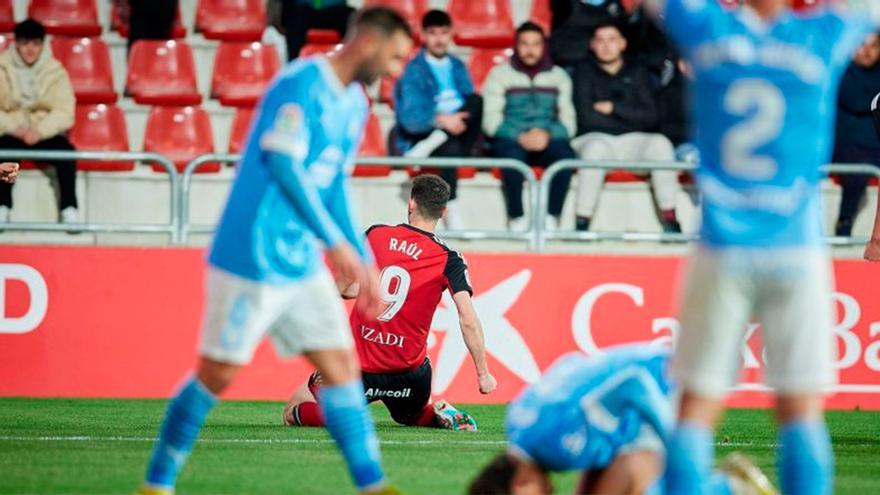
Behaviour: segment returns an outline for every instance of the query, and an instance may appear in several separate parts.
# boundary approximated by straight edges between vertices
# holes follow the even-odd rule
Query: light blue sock
[[[822,495],[832,493],[834,473],[834,460],[828,429],[823,421],[797,421],[788,423],[782,426],[779,433],[778,466],[782,492],[791,495]]]
[[[728,475],[717,471],[712,473],[709,482],[711,487],[709,493],[713,495],[733,495],[733,492]]]
[[[218,400],[203,384],[194,377],[189,379],[169,402],[164,420],[160,430],[158,440],[155,444],[145,481],[149,485],[169,488],[174,486],[179,472],[185,463],[206,417]]]
[[[710,492],[710,481],[714,459],[713,431],[705,426],[691,422],[681,422],[669,440],[665,477],[666,493],[678,495],[699,495]]]
[[[380,486],[384,481],[379,445],[374,426],[367,407],[362,381],[356,380],[345,384],[330,386],[323,386],[318,393],[318,401],[321,405],[325,417],[327,429],[337,444],[348,465],[350,473],[358,489],[362,491],[369,488]]]

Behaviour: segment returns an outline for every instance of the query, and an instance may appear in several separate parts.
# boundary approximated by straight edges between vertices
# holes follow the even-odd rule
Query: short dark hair
[[[14,36],[16,40],[39,40],[41,41],[45,39],[46,33],[45,27],[39,22],[33,19],[29,18],[15,25],[14,30]]]
[[[381,6],[364,8],[358,11],[351,22],[352,26],[359,29],[372,29],[382,33],[385,37],[390,37],[398,32],[402,32],[412,40],[413,36],[412,29],[406,20],[396,11],[390,8]]]
[[[511,483],[518,467],[519,463],[516,458],[506,453],[502,453],[495,457],[470,483],[467,493],[470,495],[505,495],[511,493]]]
[[[528,32],[534,32],[539,33],[542,37],[546,37],[544,30],[540,25],[534,22],[530,21],[526,21],[519,26],[515,32],[517,40],[521,34]]]
[[[451,190],[449,184],[437,175],[430,174],[418,175],[413,179],[412,184],[411,197],[415,202],[420,215],[426,219],[437,220],[441,218],[449,200],[450,200]]]
[[[423,30],[433,27],[452,27],[452,20],[448,13],[441,10],[434,9],[429,11],[422,17],[421,26]]]
[[[593,38],[599,30],[607,28],[613,28],[617,30],[623,36],[623,29],[619,23],[611,19],[604,19],[596,24],[591,33],[590,37]]]

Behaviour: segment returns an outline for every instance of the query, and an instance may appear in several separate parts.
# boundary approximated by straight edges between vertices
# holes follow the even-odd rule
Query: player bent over
[[[206,305],[200,344],[201,359],[194,377],[189,377],[169,403],[140,494],[170,494],[205,419],[223,391],[252,356],[267,331],[281,356],[304,355],[321,371],[325,384],[320,393],[329,432],[343,455],[359,492],[393,492],[385,483],[376,434],[363,397],[363,389],[342,302],[325,264],[318,242],[326,246],[329,259],[340,274],[362,283],[362,312],[378,311],[372,256],[350,214],[348,174],[360,143],[369,107],[361,83],[369,84],[382,75],[398,73],[412,46],[411,35],[407,22],[390,9],[372,8],[361,11],[354,20],[343,48],[333,57],[300,58],[275,78],[254,118],[246,149],[210,252],[206,283]]]
[[[472,417],[441,400],[431,404],[432,367],[427,355],[427,342],[434,313],[444,291],[449,290],[458,311],[463,338],[475,365],[481,393],[488,394],[496,388],[496,382],[488,369],[482,328],[471,299],[472,292],[464,259],[434,235],[436,224],[445,214],[450,195],[449,185],[436,175],[423,175],[414,178],[408,208],[408,223],[395,226],[377,225],[368,229],[367,238],[381,273],[379,279],[380,297],[388,306],[376,321],[370,321],[357,306],[351,313],[350,324],[363,371],[362,377],[368,402],[382,400],[394,420],[403,425],[447,428],[457,430],[474,430],[478,427]],[[293,426],[323,426],[326,422],[317,403],[324,405],[320,393],[327,380],[319,370],[292,397],[284,410],[284,423]],[[349,281],[340,282],[343,294],[348,297],[358,297],[358,287]]]
[[[493,459],[470,484],[469,493],[475,495],[548,494],[553,492],[549,471],[583,471],[576,494],[663,494],[662,479],[665,441],[674,429],[675,419],[672,395],[676,392],[666,376],[668,351],[652,345],[626,345],[610,349],[602,356],[590,357],[580,353],[571,353],[560,358],[549,368],[538,382],[526,388],[511,404],[507,411],[506,428],[509,444],[506,452]],[[734,453],[713,476],[704,494],[770,495],[776,492],[763,473],[745,457]]]

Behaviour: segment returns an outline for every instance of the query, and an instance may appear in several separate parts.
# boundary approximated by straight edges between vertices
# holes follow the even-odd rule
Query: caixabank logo
[[[46,281],[40,272],[31,266],[23,264],[0,264],[0,334],[23,334],[31,332],[37,329],[43,321],[47,312],[49,301],[49,293]]]

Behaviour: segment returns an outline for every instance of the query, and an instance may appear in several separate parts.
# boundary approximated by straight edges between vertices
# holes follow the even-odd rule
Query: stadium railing
[[[535,174],[529,166],[522,162],[510,159],[456,158],[430,158],[418,159],[402,157],[361,157],[355,161],[356,166],[407,168],[414,167],[429,168],[503,168],[516,170],[523,174],[528,187],[531,210],[536,211],[538,207],[539,182]],[[215,225],[191,225],[189,221],[190,200],[193,175],[198,168],[208,163],[234,163],[240,159],[240,155],[226,154],[210,154],[197,157],[186,166],[180,178],[180,197],[181,201],[178,224],[180,228],[179,237],[181,243],[187,243],[190,234],[208,234],[214,231]],[[529,249],[535,250],[536,233],[542,226],[532,214],[531,224],[526,232],[511,232],[507,230],[484,230],[444,231],[444,238],[476,240],[499,240],[522,241],[528,244]]]
[[[630,161],[611,160],[592,161],[568,159],[554,163],[545,171],[539,184],[540,188],[538,208],[534,209],[533,223],[547,214],[550,185],[554,177],[563,170],[591,168],[609,171],[622,170],[639,173],[660,170],[694,171],[696,167],[693,163],[683,162]],[[613,232],[545,231],[540,223],[534,231],[535,238],[532,244],[538,252],[543,250],[547,240],[580,241],[606,240],[632,242],[691,242],[698,239],[698,235],[685,233]],[[869,164],[830,164],[822,167],[822,173],[843,175],[850,174],[868,175],[880,179],[880,168]],[[869,239],[862,237],[827,237],[829,244],[846,246],[865,244]]]
[[[85,222],[73,224],[23,222],[0,223],[0,230],[31,232],[66,232],[89,233],[133,233],[168,234],[171,244],[178,244],[181,229],[179,223],[180,218],[179,211],[180,199],[179,176],[172,161],[163,155],[155,153],[133,152],[48,151],[22,150],[0,150],[0,161],[23,161],[46,162],[65,160],[114,161],[137,161],[157,164],[163,167],[167,173],[170,190],[170,212],[168,224],[140,224],[94,223]]]

